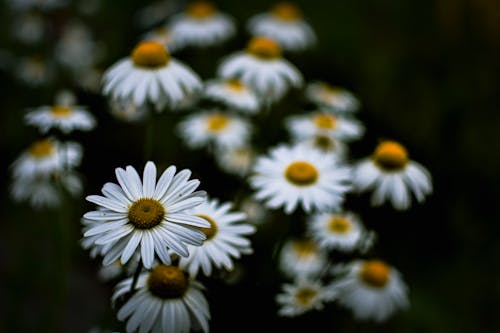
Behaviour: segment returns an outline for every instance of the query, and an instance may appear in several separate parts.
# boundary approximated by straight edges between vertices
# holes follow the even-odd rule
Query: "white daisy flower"
[[[195,149],[205,147],[210,144],[214,144],[216,149],[232,149],[246,145],[249,140],[251,132],[251,126],[248,120],[235,115],[227,114],[217,111],[203,111],[189,116],[177,125],[177,133],[185,142],[188,147]]]
[[[117,118],[123,121],[130,122],[137,122],[141,121],[145,119],[149,108],[145,105],[138,105],[134,103],[133,99],[129,98],[113,98],[113,97],[108,100],[111,114]]]
[[[431,176],[425,167],[416,162],[409,159],[407,150],[399,143],[394,141],[382,141],[376,148],[371,157],[360,161],[353,169],[353,184],[356,190],[361,191],[374,190],[371,201],[372,205],[377,206],[381,205],[386,201],[390,201],[394,208],[401,210],[409,209],[411,202],[411,192],[419,203],[423,202],[426,196],[432,192]]]
[[[355,317],[362,320],[371,319],[377,322],[381,322],[385,320],[396,312],[409,306],[407,286],[402,279],[401,274],[393,267],[380,260],[356,260],[345,267],[346,272],[335,280],[331,286],[332,290],[337,294],[337,302],[353,311]]]
[[[236,31],[234,20],[229,16],[218,11],[214,4],[208,1],[199,0],[190,3],[185,11],[172,17],[169,22],[168,26],[178,43],[184,46],[206,47],[221,43],[225,41],[234,35]]]
[[[149,272],[143,273],[139,276],[135,288],[136,292],[118,311],[117,318],[122,321],[128,320],[126,326],[126,332],[138,332],[145,333],[150,332],[159,333],[163,332],[176,333],[185,333],[200,330],[206,333],[210,330],[208,322],[210,318],[209,305],[202,292],[204,288],[202,284],[192,279],[188,278],[184,272],[175,266],[158,265]],[[129,278],[117,284],[112,297],[112,303],[130,291],[133,279]]]
[[[247,237],[255,232],[255,227],[246,223],[242,223],[246,217],[244,213],[235,211],[230,211],[233,206],[229,203],[219,204],[219,200],[213,199],[206,202],[192,209],[191,213],[204,219],[210,223],[210,227],[206,228],[200,228],[205,234],[207,238],[200,247],[189,247],[190,253],[189,257],[185,258],[180,258],[179,265],[180,268],[189,272],[190,276],[196,276],[201,269],[205,276],[210,276],[214,268],[220,269],[223,268],[230,271],[234,268],[233,260],[240,258],[242,254],[250,254],[253,252],[250,241]]]
[[[34,142],[30,147],[23,152],[12,164],[12,170],[14,178],[32,178],[41,175],[47,175],[61,172],[65,169],[75,167],[80,164],[83,150],[80,144],[73,142],[62,143],[52,138],[46,138]]]
[[[141,41],[134,49],[130,57],[121,60],[115,64],[104,73],[103,78],[104,86],[103,90],[104,94],[116,98],[133,98],[135,105],[142,105],[148,102],[153,103],[158,111],[167,106],[174,108],[184,100],[187,96],[200,90],[202,86],[200,79],[190,68],[171,57],[165,46],[157,42],[149,41]]]
[[[287,2],[281,2],[274,5],[269,12],[256,15],[250,18],[247,25],[248,29],[252,35],[256,35],[267,36],[274,39],[280,43],[284,50],[291,51],[301,51],[310,47],[316,42],[316,36],[309,23],[304,20],[300,9],[296,6]]]
[[[95,127],[96,121],[93,115],[87,111],[86,107],[80,106],[55,105],[53,106],[43,106],[36,108],[34,108],[24,116],[26,124],[37,127],[42,133],[47,133],[52,128],[56,128],[67,134],[75,130],[89,131]]]
[[[328,262],[327,254],[310,239],[289,239],[282,246],[278,259],[278,264],[282,273],[291,278],[307,276],[317,276],[324,270]]]
[[[300,140],[307,139],[314,136],[323,136],[335,138],[345,142],[361,138],[363,136],[365,129],[361,123],[353,119],[344,117],[340,117],[333,114],[319,111],[307,114],[295,115],[285,118],[285,124],[289,132],[294,140]]]
[[[349,148],[346,143],[340,140],[330,136],[320,135],[314,135],[304,139],[292,138],[295,145],[302,146],[306,150],[316,150],[322,153],[335,155],[336,158],[340,161],[345,160],[348,153]]]
[[[334,155],[322,153],[316,150],[306,150],[301,146],[288,147],[281,145],[270,151],[269,156],[259,157],[255,163],[250,181],[251,186],[258,192],[254,195],[257,200],[266,200],[266,206],[274,209],[283,206],[285,213],[291,214],[300,204],[306,213],[314,210],[321,211],[339,208],[344,201],[345,193],[350,190],[351,172],[349,168],[340,164]]]
[[[157,42],[165,46],[169,52],[173,53],[177,51],[183,47],[179,41],[175,37],[172,31],[165,25],[153,29],[145,33],[141,38],[141,40],[146,41],[152,41]]]
[[[256,157],[256,151],[250,146],[242,146],[231,149],[220,149],[214,154],[215,160],[219,167],[226,172],[237,175],[241,177],[247,176],[254,164]]]
[[[325,82],[313,82],[308,85],[305,92],[308,99],[319,106],[330,109],[339,113],[350,113],[358,111],[360,106],[360,103],[356,96],[351,92],[343,88],[336,86],[332,86]]]
[[[299,88],[302,84],[303,80],[301,74],[296,67],[282,57],[280,45],[272,39],[265,37],[254,37],[249,42],[246,50],[234,53],[223,59],[218,69],[218,76],[228,79],[239,79],[253,89],[265,103],[269,104],[282,98],[288,91],[292,87]]]
[[[124,271],[123,266],[119,260],[116,261],[116,262],[108,266],[101,266],[99,269],[97,274],[99,279],[103,281],[110,281],[114,279],[119,277],[123,272]]]
[[[124,264],[129,260],[136,250],[140,248],[141,261],[146,268],[151,268],[156,253],[162,262],[170,265],[171,259],[168,250],[186,258],[189,254],[186,244],[200,246],[206,237],[197,227],[209,227],[210,225],[206,220],[190,214],[187,210],[204,202],[206,193],[202,191],[193,191],[200,185],[198,180],[188,180],[192,172],[186,169],[181,171],[175,176],[176,166],[169,166],[156,183],[156,165],[152,162],[148,162],[145,167],[142,181],[134,168],[128,165],[126,169],[116,168],[116,175],[119,185],[112,183],[106,183],[101,190],[104,196],[94,195],[87,196],[87,200],[106,210],[91,211],[85,214],[84,218],[100,222],[98,225],[86,231],[83,237],[100,236],[95,241],[96,246],[115,242],[105,255],[103,261],[103,265],[108,265],[119,259]]]
[[[240,80],[236,79],[219,80],[213,80],[209,81],[205,84],[204,95],[206,98],[223,103],[230,108],[250,114],[255,114],[259,108],[259,102],[258,98],[252,90]]]
[[[325,302],[333,300],[331,293],[320,281],[302,277],[297,279],[292,283],[286,283],[282,285],[282,292],[276,296],[276,301],[280,307],[278,311],[278,316],[289,317],[293,317],[298,316],[313,310],[322,310]]]
[[[259,202],[255,200],[250,195],[242,200],[239,206],[239,209],[244,212],[246,216],[246,220],[254,225],[261,225],[267,220],[269,213],[266,207],[265,207]]]
[[[316,243],[321,248],[328,250],[352,251],[362,245],[367,232],[360,220],[358,215],[351,212],[344,212],[342,213],[321,213],[310,216],[307,225],[307,230],[310,236]]]

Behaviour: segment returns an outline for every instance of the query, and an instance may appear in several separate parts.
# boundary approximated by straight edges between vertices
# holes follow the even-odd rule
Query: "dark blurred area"
[[[233,285],[207,279],[206,283],[211,315],[211,332],[259,331],[322,332],[499,332],[500,266],[500,210],[497,205],[500,195],[500,140],[497,132],[500,127],[500,2],[493,0],[349,1],[345,0],[319,1],[295,1],[318,35],[318,46],[304,53],[286,56],[302,71],[306,81],[321,80],[342,86],[354,92],[363,104],[358,117],[368,128],[365,137],[351,145],[353,159],[368,156],[379,138],[394,138],[407,146],[412,158],[429,168],[433,178],[434,192],[424,204],[414,206],[407,212],[397,212],[387,205],[377,208],[369,207],[369,196],[347,198],[347,206],[359,212],[367,226],[378,232],[378,239],[372,254],[386,260],[400,270],[409,287],[411,307],[381,324],[356,321],[348,311],[333,304],[320,311],[289,319],[277,317],[274,296],[279,290],[278,278],[270,268],[271,234],[278,226],[269,226],[261,231],[266,236],[254,244],[255,253],[238,261],[247,273],[242,283]],[[56,84],[32,88],[13,79],[13,66],[2,66],[0,73],[1,192],[0,199],[0,332],[87,332],[93,327],[123,327],[115,320],[110,300],[113,284],[97,280],[99,261],[91,259],[78,243],[81,236],[80,216],[93,207],[83,199],[86,195],[98,193],[105,182],[114,180],[114,168],[131,164],[142,171],[144,163],[142,151],[144,125],[120,122],[109,114],[104,97],[78,88],[62,74]],[[90,133],[76,133],[71,139],[81,142],[85,150],[80,172],[85,178],[84,196],[68,203],[63,216],[57,211],[32,211],[28,205],[13,202],[9,196],[10,164],[37,136],[36,130],[23,125],[25,108],[52,103],[55,92],[61,88],[74,89],[80,105],[88,105],[98,120],[98,127]],[[213,197],[232,201],[241,181],[218,171],[210,156],[201,151],[188,151],[173,133],[175,124],[183,114],[164,114],[155,125],[155,144],[153,155],[161,169],[173,163],[180,168],[189,168]],[[143,30],[136,25],[135,14],[151,1],[101,1],[98,13],[83,20],[106,47],[103,69],[129,53]],[[248,18],[269,8],[269,1],[250,1],[216,1],[217,7],[238,19],[238,35],[222,47],[180,52],[176,57],[186,62],[205,79],[213,78],[220,57],[243,48],[248,38],[244,23]],[[13,50],[16,56],[31,51],[13,42],[10,35],[17,23],[5,1],[0,12],[1,50]],[[263,123],[257,134],[271,146],[286,139],[277,116]],[[58,8],[53,14],[52,34],[57,36],[57,27],[72,11]],[[285,114],[289,105],[282,103],[276,106],[276,115]],[[67,222],[64,231],[54,221],[62,218]],[[275,212],[276,220],[294,218]]]

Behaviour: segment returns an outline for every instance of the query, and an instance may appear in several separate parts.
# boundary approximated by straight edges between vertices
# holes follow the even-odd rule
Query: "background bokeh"
[[[273,234],[295,218],[278,212],[273,213],[275,224],[259,230],[264,235],[254,245],[255,253],[239,261],[246,275],[240,284],[228,285],[216,280],[206,282],[212,317],[211,332],[257,331],[374,332],[499,332],[500,228],[499,199],[500,141],[498,137],[500,114],[500,2],[493,0],[425,0],[296,1],[318,34],[317,48],[288,58],[302,71],[306,80],[319,79],[346,87],[359,97],[363,106],[359,116],[368,129],[365,137],[351,146],[353,158],[361,158],[370,153],[379,138],[394,138],[407,146],[412,158],[426,166],[432,174],[435,190],[426,203],[398,213],[389,206],[370,208],[368,196],[348,198],[348,205],[359,212],[368,226],[377,232],[379,237],[372,254],[388,261],[400,270],[410,289],[410,309],[396,315],[383,324],[355,321],[349,312],[333,304],[321,311],[290,319],[277,318],[274,296],[279,290],[278,278],[272,268]],[[119,122],[110,115],[104,97],[81,89],[61,72],[53,84],[34,88],[15,79],[16,66],[2,64],[0,72],[0,320],[0,332],[87,332],[95,326],[117,328],[109,299],[113,285],[97,279],[98,260],[91,260],[78,243],[81,236],[80,216],[92,207],[82,198],[69,200],[62,211],[32,211],[28,205],[11,202],[8,192],[10,179],[9,166],[19,153],[37,137],[36,130],[23,125],[25,108],[52,103],[56,90],[63,88],[74,89],[81,105],[88,105],[98,121],[97,129],[88,133],[77,133],[71,138],[84,144],[84,159],[79,169],[85,180],[84,195],[97,194],[103,184],[114,179],[114,168],[131,164],[142,170],[144,125]],[[218,170],[210,156],[202,151],[188,151],[173,132],[174,125],[183,115],[165,113],[155,124],[155,143],[153,157],[162,169],[170,164],[190,169],[212,196],[231,201],[240,184],[239,180]],[[136,13],[152,1],[101,1],[97,14],[82,18],[106,48],[102,69],[128,54],[143,30],[136,24]],[[242,48],[249,38],[243,26],[248,17],[268,9],[269,1],[216,1],[219,7],[239,20],[239,35],[221,47],[179,53],[178,57],[188,63],[205,79],[214,77],[217,61],[224,55]],[[12,32],[16,27],[16,18],[5,1],[0,4],[0,48],[18,57],[33,51],[12,41]],[[287,139],[278,118],[288,111],[290,100],[276,106],[276,113],[260,123],[258,140],[270,146]],[[53,36],[57,36],[57,29],[76,10],[71,6],[51,13]],[[49,40],[42,46],[48,49],[53,41]]]

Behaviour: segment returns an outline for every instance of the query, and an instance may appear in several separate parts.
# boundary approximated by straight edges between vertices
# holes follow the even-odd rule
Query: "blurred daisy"
[[[223,103],[230,108],[250,114],[253,114],[257,112],[259,108],[259,102],[258,98],[252,90],[240,80],[236,79],[228,79],[226,80],[211,80],[206,83],[204,92],[204,96],[210,99]]]
[[[169,52],[173,53],[183,47],[180,43],[175,37],[171,30],[167,26],[163,25],[155,28],[145,33],[141,38],[141,40],[146,41],[152,41],[157,42],[165,46]]]
[[[46,23],[42,14],[35,11],[29,11],[27,12],[21,12],[13,21],[12,31],[13,37],[25,44],[35,44],[41,41],[45,35],[47,30]]]
[[[190,278],[180,269],[174,266],[158,265],[149,272],[143,273],[139,276],[135,288],[136,292],[120,309],[117,314],[117,318],[122,321],[128,319],[126,327],[127,332],[185,332],[201,330],[205,333],[209,331],[208,321],[210,317],[208,302],[202,292],[204,288],[202,284]],[[117,284],[112,297],[112,302],[127,294],[132,286],[133,278],[129,278]]]
[[[42,133],[47,133],[51,128],[56,128],[67,134],[75,130],[89,131],[95,127],[96,123],[94,116],[82,106],[53,105],[55,106],[43,106],[33,109],[24,116],[26,124],[37,127]]]
[[[104,196],[94,195],[87,196],[87,200],[98,205],[102,209],[85,213],[84,218],[100,222],[98,225],[86,231],[84,237],[100,236],[94,241],[96,245],[103,245],[111,242],[115,242],[104,256],[103,265],[109,265],[119,259],[124,265],[139,247],[142,264],[147,268],[151,267],[156,254],[165,264],[171,264],[171,258],[168,249],[177,254],[185,257],[189,255],[186,244],[200,246],[206,237],[197,227],[207,227],[211,225],[205,220],[186,211],[204,202],[206,193],[202,191],[193,191],[200,185],[198,180],[188,180],[192,172],[186,169],[181,171],[175,176],[176,166],[170,166],[161,176],[156,183],[156,165],[152,162],[148,162],[145,167],[142,182],[135,168],[129,165],[126,169],[116,168],[116,175],[119,185],[112,183],[106,183],[101,190]]]
[[[276,301],[280,307],[278,311],[278,315],[286,317],[292,317],[300,315],[312,310],[321,310],[324,306],[324,302],[329,301],[333,299],[331,292],[322,284],[320,280],[316,280],[301,277],[297,279],[292,283],[287,283],[282,285],[282,292],[276,296]]]
[[[232,149],[246,145],[249,139],[251,132],[251,125],[247,120],[238,116],[227,114],[217,111],[203,111],[189,116],[178,124],[177,129],[178,134],[190,148],[194,149],[204,147],[210,144],[214,144],[215,148]]]
[[[37,55],[32,56],[22,57],[17,65],[15,72],[15,74],[19,80],[28,85],[33,86],[40,86],[49,82],[53,79],[54,73],[54,69],[51,63],[49,63],[43,56]]]
[[[80,165],[83,150],[80,144],[73,142],[62,143],[52,138],[46,138],[33,142],[11,165],[14,178],[32,178],[39,175],[47,175],[60,172],[67,168],[71,168]]]
[[[407,293],[408,293],[407,287],[398,271],[384,262],[379,260],[356,260],[345,267],[345,272],[332,283],[331,287],[337,295],[337,299],[339,303],[353,311],[354,315],[357,319],[372,319],[377,322],[382,322],[399,310],[407,308],[409,305]]]
[[[393,141],[382,141],[376,148],[371,157],[360,161],[353,169],[353,184],[356,190],[363,191],[373,189],[372,200],[372,205],[377,206],[382,204],[387,200],[391,202],[394,208],[401,210],[409,209],[411,202],[411,193],[413,193],[418,202],[423,202],[426,196],[432,192],[431,176],[425,167],[416,162],[409,159],[407,150],[400,143]]]
[[[207,238],[200,247],[189,247],[190,255],[186,258],[180,258],[179,267],[184,270],[188,271],[190,276],[196,276],[201,269],[205,276],[210,276],[214,268],[218,269],[223,268],[230,271],[234,268],[233,260],[240,258],[242,254],[250,254],[253,252],[250,241],[247,237],[255,232],[255,227],[241,222],[245,220],[245,214],[237,211],[230,211],[233,206],[229,203],[219,204],[218,200],[212,199],[192,209],[191,213],[204,219],[210,223],[210,227],[206,228],[200,228],[205,234]]]
[[[149,108],[145,105],[136,105],[132,99],[128,98],[117,98],[113,97],[109,99],[110,111],[112,115],[119,119],[123,121],[130,122],[136,122],[141,121],[145,119]]]
[[[78,79],[75,78],[76,82],[73,82],[78,86],[82,88],[83,90],[98,94],[100,93],[102,79],[103,71],[102,69],[94,67],[89,68],[78,75]]]
[[[172,17],[168,26],[175,38],[181,45],[185,46],[206,47],[221,43],[234,35],[236,31],[235,25],[233,19],[227,15],[219,12],[213,3],[208,1],[199,0],[190,3],[185,11]]]
[[[216,161],[219,168],[225,171],[225,172],[237,175],[241,177],[247,176],[252,168],[256,157],[256,153],[254,149],[250,146],[243,146],[232,149],[221,149],[217,151],[214,155]]]
[[[322,82],[313,82],[308,85],[305,92],[306,95],[311,102],[315,103],[319,106],[330,109],[336,112],[343,113],[351,113],[359,110],[360,104],[359,100],[349,91],[343,88],[329,85],[328,83]]]
[[[310,239],[288,239],[283,245],[280,251],[278,262],[280,270],[287,276],[292,278],[306,276],[317,276],[324,270],[328,262],[327,254],[321,249]]]
[[[22,10],[20,11],[32,9],[51,10],[63,7],[69,4],[69,0],[8,0],[7,2],[13,10],[18,10]]]
[[[242,200],[238,208],[245,213],[247,222],[251,223],[254,225],[260,225],[264,223],[267,219],[269,212],[266,207],[264,207],[259,201],[254,200],[250,195]]]
[[[291,51],[300,51],[310,47],[316,42],[316,36],[311,26],[303,18],[300,9],[292,3],[285,2],[281,2],[274,5],[269,12],[256,15],[250,18],[248,25],[248,29],[252,35],[267,36],[274,39],[280,43],[284,50]]]
[[[174,108],[186,98],[186,96],[201,89],[202,85],[199,76],[185,65],[171,57],[165,46],[157,42],[149,41],[142,41],[135,47],[130,57],[120,60],[103,74],[104,94],[116,98],[133,98],[135,105],[142,105],[148,102],[152,103],[158,111],[167,105]]]
[[[296,67],[290,63],[281,56],[281,48],[279,44],[272,39],[265,37],[254,37],[249,42],[245,51],[237,52],[223,59],[218,69],[218,75],[224,78],[231,79],[239,79],[253,89],[264,102],[268,104],[276,101],[282,98],[291,87],[299,88],[302,84],[302,76]]]
[[[315,210],[322,211],[339,208],[344,200],[345,193],[350,190],[351,170],[345,166],[340,165],[334,155],[321,153],[315,150],[306,150],[301,146],[288,147],[281,145],[270,151],[269,156],[259,157],[255,163],[250,181],[251,186],[257,191],[255,197],[259,200],[265,200],[268,207],[275,209],[283,205],[286,214],[292,213],[300,204],[306,213]]]
[[[316,150],[322,153],[327,154],[333,154],[339,161],[345,159],[348,152],[348,148],[347,144],[338,139],[328,136],[319,134],[308,137],[304,139],[299,139],[296,137],[292,138],[293,142],[297,145],[302,146],[306,150]]]
[[[105,281],[110,281],[114,279],[119,277],[123,272],[124,271],[123,266],[119,260],[116,261],[116,262],[108,266],[101,266],[98,271],[98,276],[100,280]]]
[[[324,213],[316,214],[310,217],[307,226],[309,235],[316,243],[321,248],[328,250],[336,249],[342,251],[352,251],[362,244],[367,233],[358,216],[351,212],[346,212],[342,213]]]

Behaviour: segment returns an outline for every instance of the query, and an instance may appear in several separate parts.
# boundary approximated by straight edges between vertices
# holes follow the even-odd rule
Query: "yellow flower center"
[[[376,165],[383,169],[387,171],[395,171],[400,170],[406,166],[409,161],[408,154],[405,148],[400,144],[396,142],[392,141],[386,141],[379,144],[376,148],[374,153],[372,157]]]
[[[142,198],[132,203],[128,210],[128,218],[130,222],[135,228],[140,229],[150,229],[156,226],[161,223],[165,216],[165,210],[162,204],[158,201],[154,199],[148,198]]]
[[[304,287],[296,292],[295,297],[298,302],[303,305],[307,305],[311,303],[312,299],[317,295],[317,291],[315,290],[310,288]]]
[[[245,86],[240,80],[236,79],[231,79],[226,81],[226,87],[230,90],[234,92],[240,92],[245,91]]]
[[[296,185],[301,186],[306,186],[315,183],[318,177],[318,173],[316,168],[311,164],[307,162],[303,161],[298,161],[290,164],[285,171],[285,176],[287,180]]]
[[[143,41],[138,44],[134,49],[131,56],[133,62],[136,66],[141,67],[152,69],[158,68],[167,65],[170,59],[170,55],[165,46],[160,43],[153,41]]]
[[[228,125],[229,121],[228,117],[224,115],[220,114],[214,114],[210,116],[209,116],[207,120],[207,122],[208,130],[212,132],[217,132],[222,130]]]
[[[206,1],[196,1],[190,4],[189,4],[186,11],[187,15],[193,18],[198,19],[204,19],[208,18],[212,16],[216,13],[216,9],[214,5],[210,2]]]
[[[340,216],[336,215],[338,216],[333,216],[330,220],[328,225],[329,229],[330,230],[335,233],[344,234],[342,233],[347,233],[351,227],[351,225],[350,221],[346,217]]]
[[[270,60],[275,59],[281,57],[281,48],[277,42],[270,38],[266,37],[255,37],[250,40],[247,47],[247,51],[251,54],[261,59],[266,60]]]
[[[187,290],[189,285],[188,279],[182,270],[175,266],[167,266],[162,264],[155,267],[150,273],[147,281],[150,292],[154,295],[163,299],[168,299],[179,298],[183,296]]]
[[[71,115],[73,111],[71,107],[65,106],[56,105],[51,108],[51,112],[54,117],[62,118],[67,117]]]
[[[322,129],[331,130],[335,128],[337,121],[336,117],[332,115],[326,114],[320,114],[315,116],[313,120],[316,126],[320,129]]]
[[[390,274],[390,267],[382,261],[378,260],[369,260],[364,263],[360,271],[360,276],[363,281],[364,282],[373,287],[382,288],[388,283]]]
[[[45,139],[34,142],[31,146],[30,145],[29,152],[33,157],[38,158],[44,158],[49,156],[54,153],[55,148],[54,144],[48,139]]]
[[[287,2],[284,2],[274,5],[271,11],[272,15],[273,15],[277,18],[284,21],[294,21],[298,20],[302,18],[302,14],[300,10],[296,5]]]
[[[197,216],[204,219],[210,223],[210,227],[198,227],[198,229],[202,231],[206,236],[208,238],[205,240],[208,240],[214,237],[218,230],[217,224],[215,222],[212,218],[206,215],[201,215],[203,214],[197,215]]]
[[[298,257],[305,258],[313,256],[317,253],[317,249],[315,244],[313,241],[309,240],[295,240],[293,243],[293,247]]]

